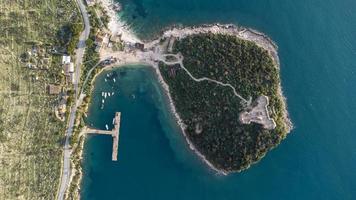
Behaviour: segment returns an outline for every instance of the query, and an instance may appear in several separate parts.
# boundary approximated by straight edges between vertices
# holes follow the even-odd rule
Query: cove
[[[141,35],[155,35],[161,28],[175,23],[187,25],[218,22],[236,24],[254,28],[269,35],[278,45],[281,64],[282,87],[288,103],[288,109],[295,127],[286,140],[258,163],[242,173],[225,176],[216,175],[197,159],[186,145],[171,119],[163,96],[153,73],[147,68],[119,68],[127,74],[117,79],[114,88],[105,85],[105,72],[97,78],[88,118],[88,122],[99,128],[105,128],[105,124],[111,124],[115,111],[122,111],[122,118],[118,162],[111,163],[111,138],[103,136],[89,136],[85,144],[83,165],[84,173],[81,191],[82,199],[199,199],[318,199],[356,199],[356,155],[355,151],[356,141],[356,126],[354,114],[356,110],[356,64],[355,60],[356,44],[355,34],[356,30],[356,1],[350,0],[333,1],[329,0],[302,1],[282,0],[271,1],[223,0],[219,1],[205,0],[123,0],[123,11],[120,15]],[[106,100],[104,109],[100,110],[102,88],[116,92],[114,97]]]
[[[111,161],[112,140],[110,136],[94,135],[88,135],[84,148],[83,173],[81,199],[222,199],[233,199],[244,194],[248,197],[255,195],[259,196],[264,194],[254,194],[253,188],[254,181],[260,182],[258,177],[270,174],[258,165],[243,173],[224,176],[216,174],[210,169],[190,150],[170,113],[167,100],[152,68],[145,66],[126,66],[101,73],[96,79],[91,103],[87,120],[87,124],[97,128],[105,129],[106,124],[111,128],[112,119],[116,111],[121,111],[121,122],[119,151],[117,163]],[[114,92],[114,96],[106,97],[103,109],[102,108],[102,92]],[[244,190],[249,186],[251,194]]]

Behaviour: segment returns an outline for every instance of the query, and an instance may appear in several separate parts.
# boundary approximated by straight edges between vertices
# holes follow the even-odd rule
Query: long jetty
[[[88,134],[96,134],[111,135],[113,139],[112,152],[112,161],[117,161],[118,150],[119,138],[120,131],[119,130],[120,128],[121,114],[120,112],[116,112],[114,120],[114,128],[111,130],[104,130],[96,129],[85,127],[84,132]]]

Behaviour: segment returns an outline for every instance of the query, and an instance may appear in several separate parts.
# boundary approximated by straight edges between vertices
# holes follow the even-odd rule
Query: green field
[[[271,117],[276,121],[277,127],[273,130],[263,129],[261,125],[253,123],[249,125],[241,124],[239,120],[239,113],[245,109],[244,104],[233,92],[231,88],[222,86],[209,81],[195,82],[179,65],[173,66],[167,66],[160,62],[160,71],[170,88],[171,94],[177,110],[186,126],[187,135],[200,152],[217,168],[227,171],[239,171],[245,169],[251,164],[261,159],[269,150],[278,145],[288,132],[287,125],[283,116],[285,109],[282,98],[279,94],[279,87],[280,81],[278,68],[266,51],[251,42],[239,39],[233,36],[214,34],[201,34],[187,37],[176,42],[174,49],[175,53],[180,52],[184,57],[183,63],[186,69],[196,78],[209,78],[224,83],[230,84],[235,88],[237,93],[246,99],[250,97],[254,100],[261,95],[267,95],[270,99],[270,108]]]
[[[48,0],[44,1],[34,0],[0,0],[0,7],[0,170],[0,199],[54,199],[59,182],[61,163],[61,144],[64,136],[65,124],[54,117],[54,109],[59,97],[46,94],[46,85],[51,84],[64,84],[64,78],[60,64],[61,54],[76,43],[70,39],[76,34],[70,30],[74,27],[81,27],[81,19],[75,1],[59,0]],[[52,54],[55,48],[58,54]]]

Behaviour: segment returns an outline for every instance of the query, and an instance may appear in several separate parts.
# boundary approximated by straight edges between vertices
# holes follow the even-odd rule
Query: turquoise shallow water
[[[281,63],[282,86],[288,102],[289,111],[295,128],[285,141],[277,148],[269,153],[262,161],[243,173],[224,176],[216,175],[203,165],[188,148],[171,119],[157,82],[150,68],[131,68],[121,69],[115,83],[104,81],[105,74],[99,77],[96,83],[95,94],[88,121],[97,127],[104,128],[106,124],[110,124],[115,111],[122,111],[122,124],[118,163],[111,163],[111,138],[103,136],[90,136],[85,145],[84,174],[82,195],[83,199],[252,199],[356,199],[356,119],[353,115],[356,111],[356,1],[348,0],[335,1],[327,0],[300,1],[284,0],[266,1],[248,0],[221,0],[217,1],[195,0],[123,0],[124,10],[122,15],[140,35],[153,35],[162,28],[173,23],[193,24],[217,22],[234,23],[254,28],[267,34],[278,44]],[[117,94],[107,99],[104,109],[100,110],[101,92],[113,90]]]

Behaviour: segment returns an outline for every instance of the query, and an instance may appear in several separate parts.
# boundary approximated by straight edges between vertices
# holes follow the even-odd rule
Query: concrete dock
[[[113,139],[112,152],[112,161],[117,161],[118,149],[119,142],[120,126],[121,118],[121,114],[120,112],[116,112],[114,120],[114,127],[111,131],[109,130],[104,130],[96,129],[85,127],[83,131],[87,134],[96,134],[111,135]]]

